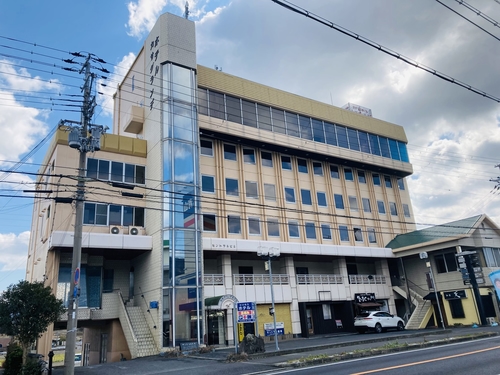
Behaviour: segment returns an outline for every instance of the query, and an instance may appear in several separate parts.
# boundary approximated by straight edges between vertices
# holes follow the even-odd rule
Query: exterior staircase
[[[412,300],[412,302],[415,306],[414,310],[410,318],[407,323],[406,328],[409,329],[421,329],[426,327],[422,326],[425,320],[428,318],[432,305],[431,301],[423,299],[418,293],[411,289],[410,288],[410,293]]]
[[[136,357],[144,357],[148,356],[157,355],[159,351],[156,344],[152,334],[147,323],[145,316],[141,308],[137,306],[125,306],[127,314],[130,320],[131,326],[137,340],[136,344]]]

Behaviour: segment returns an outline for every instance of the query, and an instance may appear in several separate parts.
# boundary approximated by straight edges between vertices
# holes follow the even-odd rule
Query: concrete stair
[[[428,314],[432,306],[431,301],[425,300],[417,293],[414,290],[410,289],[410,293],[412,302],[415,306],[414,310],[411,316],[406,325],[406,329],[423,329],[422,325]]]
[[[144,357],[148,356],[157,355],[159,351],[156,344],[152,334],[148,325],[144,314],[141,308],[137,306],[126,306],[126,310],[128,315],[135,335],[137,339],[137,357]]]

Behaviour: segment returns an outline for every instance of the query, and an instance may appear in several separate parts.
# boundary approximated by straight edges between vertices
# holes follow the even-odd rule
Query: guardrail
[[[342,275],[328,274],[296,274],[297,285],[305,285],[312,284],[310,285],[319,284],[343,284],[343,279]]]
[[[386,276],[382,275],[349,275],[349,283],[352,284],[386,284]]]
[[[224,275],[222,274],[205,274],[203,278],[204,281],[204,285],[214,286],[219,285],[224,285]]]
[[[267,274],[233,274],[233,285],[270,285],[270,276]],[[273,285],[289,285],[289,275],[285,274],[273,274],[272,279]]]

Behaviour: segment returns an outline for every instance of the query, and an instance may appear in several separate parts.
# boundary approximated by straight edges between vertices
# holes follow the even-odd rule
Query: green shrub
[[[28,359],[26,363],[22,368],[21,374],[24,375],[41,375],[42,373],[42,369],[41,362],[37,359]]]
[[[4,375],[18,375],[21,373],[22,365],[22,356],[23,352],[21,347],[16,344],[10,344],[7,349],[7,353],[5,361],[3,364],[4,371]]]

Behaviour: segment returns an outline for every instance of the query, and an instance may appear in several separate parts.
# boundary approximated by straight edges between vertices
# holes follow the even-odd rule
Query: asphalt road
[[[328,374],[343,375],[362,375],[373,374],[396,375],[402,374],[407,375],[445,375],[449,374],[458,375],[496,375],[500,373],[500,337],[491,338],[416,350],[364,358],[302,368],[266,372],[261,374],[275,375],[279,374],[310,375],[324,375]]]

